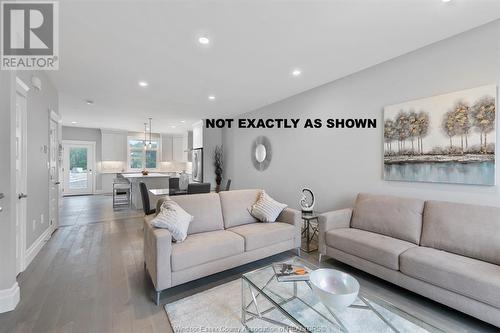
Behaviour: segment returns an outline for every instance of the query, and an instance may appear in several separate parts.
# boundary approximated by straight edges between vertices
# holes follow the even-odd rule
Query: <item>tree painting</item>
[[[423,140],[427,135],[429,131],[430,121],[429,115],[428,113],[424,111],[420,111],[418,114],[417,118],[418,124],[418,144],[419,148],[418,150],[419,154],[423,154],[424,147],[423,144]]]
[[[441,182],[468,184],[495,185],[495,174],[496,86],[484,86],[443,95],[387,106],[384,110],[384,179],[391,180]]]
[[[456,135],[456,131],[454,119],[454,113],[451,111],[449,111],[444,115],[441,127],[444,132],[449,139],[449,143],[450,143],[449,147],[451,152],[453,147],[453,143],[452,138]]]
[[[384,139],[387,145],[386,149],[390,152],[392,151],[392,141],[394,141],[396,137],[396,131],[394,122],[391,120],[386,120],[384,124]]]
[[[493,131],[495,127],[495,99],[491,96],[485,96],[480,99],[473,105],[472,112],[472,116],[474,125],[476,129],[480,134],[480,144],[482,153],[486,153],[487,147],[487,134]]]

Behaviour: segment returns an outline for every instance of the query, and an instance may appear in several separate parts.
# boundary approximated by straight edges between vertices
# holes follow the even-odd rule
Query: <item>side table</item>
[[[302,212],[303,225],[302,230],[302,239],[305,240],[305,245],[301,246],[301,249],[307,253],[318,250],[317,243],[315,248],[311,248],[311,242],[315,237],[317,242],[318,228],[318,213],[314,212]],[[310,222],[315,221],[315,224]]]

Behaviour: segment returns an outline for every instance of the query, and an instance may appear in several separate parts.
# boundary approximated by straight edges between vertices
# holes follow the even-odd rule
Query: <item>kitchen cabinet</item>
[[[162,146],[162,150],[161,161],[165,162],[169,162],[174,160],[173,155],[173,137],[170,135],[166,135],[162,134],[161,136]]]
[[[191,160],[191,154],[192,144],[193,140],[192,131],[187,131],[181,135],[182,134],[167,135],[169,134],[162,134],[162,149],[161,161],[166,162],[174,161],[175,162],[187,162]]]
[[[184,151],[184,145],[185,139],[181,136],[175,136],[172,138],[173,146],[173,161],[180,162],[186,162],[187,160],[187,156],[185,152]]]
[[[192,162],[192,156],[191,152],[193,148],[193,131],[189,131],[183,135],[183,145],[184,151],[186,155],[185,157],[187,162]]]
[[[198,123],[193,124],[192,137],[192,144],[190,148],[192,149],[203,148],[203,121],[196,122]]]
[[[102,156],[102,161],[122,161],[122,162],[127,160],[127,134],[126,132],[107,130],[101,130],[101,141],[102,147],[101,152]]]

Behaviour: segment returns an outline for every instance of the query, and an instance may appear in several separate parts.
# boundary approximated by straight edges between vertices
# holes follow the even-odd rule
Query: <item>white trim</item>
[[[30,89],[29,86],[25,83],[18,77],[16,75],[16,85],[21,88],[21,90],[24,92],[25,96]]]
[[[49,109],[50,113],[50,119],[58,123],[62,123],[62,117],[52,109]]]
[[[50,238],[53,231],[51,227],[49,225],[46,230],[41,234],[26,251],[25,264],[23,271],[27,268],[32,261],[37,255],[43,247],[45,244]]]
[[[19,286],[17,282],[15,282],[13,286],[11,288],[7,289],[0,290],[0,313],[11,311],[15,309],[20,300],[20,290]]]
[[[62,143],[65,144],[73,144],[78,145],[80,144],[93,145],[95,146],[96,145],[96,141],[92,141],[74,140],[62,140]]]
[[[57,158],[57,182],[59,182],[57,194],[57,203],[56,222],[48,225],[54,231],[58,228],[59,224],[59,209],[61,206],[61,197],[62,187],[61,182],[62,176],[62,118],[57,112],[52,109],[49,109],[49,154],[53,153],[50,151],[51,144],[50,140],[51,132],[51,121],[55,122],[57,125]],[[49,183],[48,196],[50,201],[51,197],[51,189],[50,170],[49,173]],[[50,202],[49,204],[49,224],[52,218],[50,211]],[[50,161],[51,156],[48,160]]]

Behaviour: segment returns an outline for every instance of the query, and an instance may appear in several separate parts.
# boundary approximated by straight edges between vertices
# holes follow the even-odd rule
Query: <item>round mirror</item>
[[[272,150],[271,145],[269,139],[263,136],[258,136],[254,141],[252,145],[251,152],[251,159],[253,164],[256,169],[260,171],[264,171],[269,166],[272,156]]]
[[[261,163],[265,160],[266,156],[266,147],[262,144],[258,144],[255,150],[255,157],[258,162]]]

